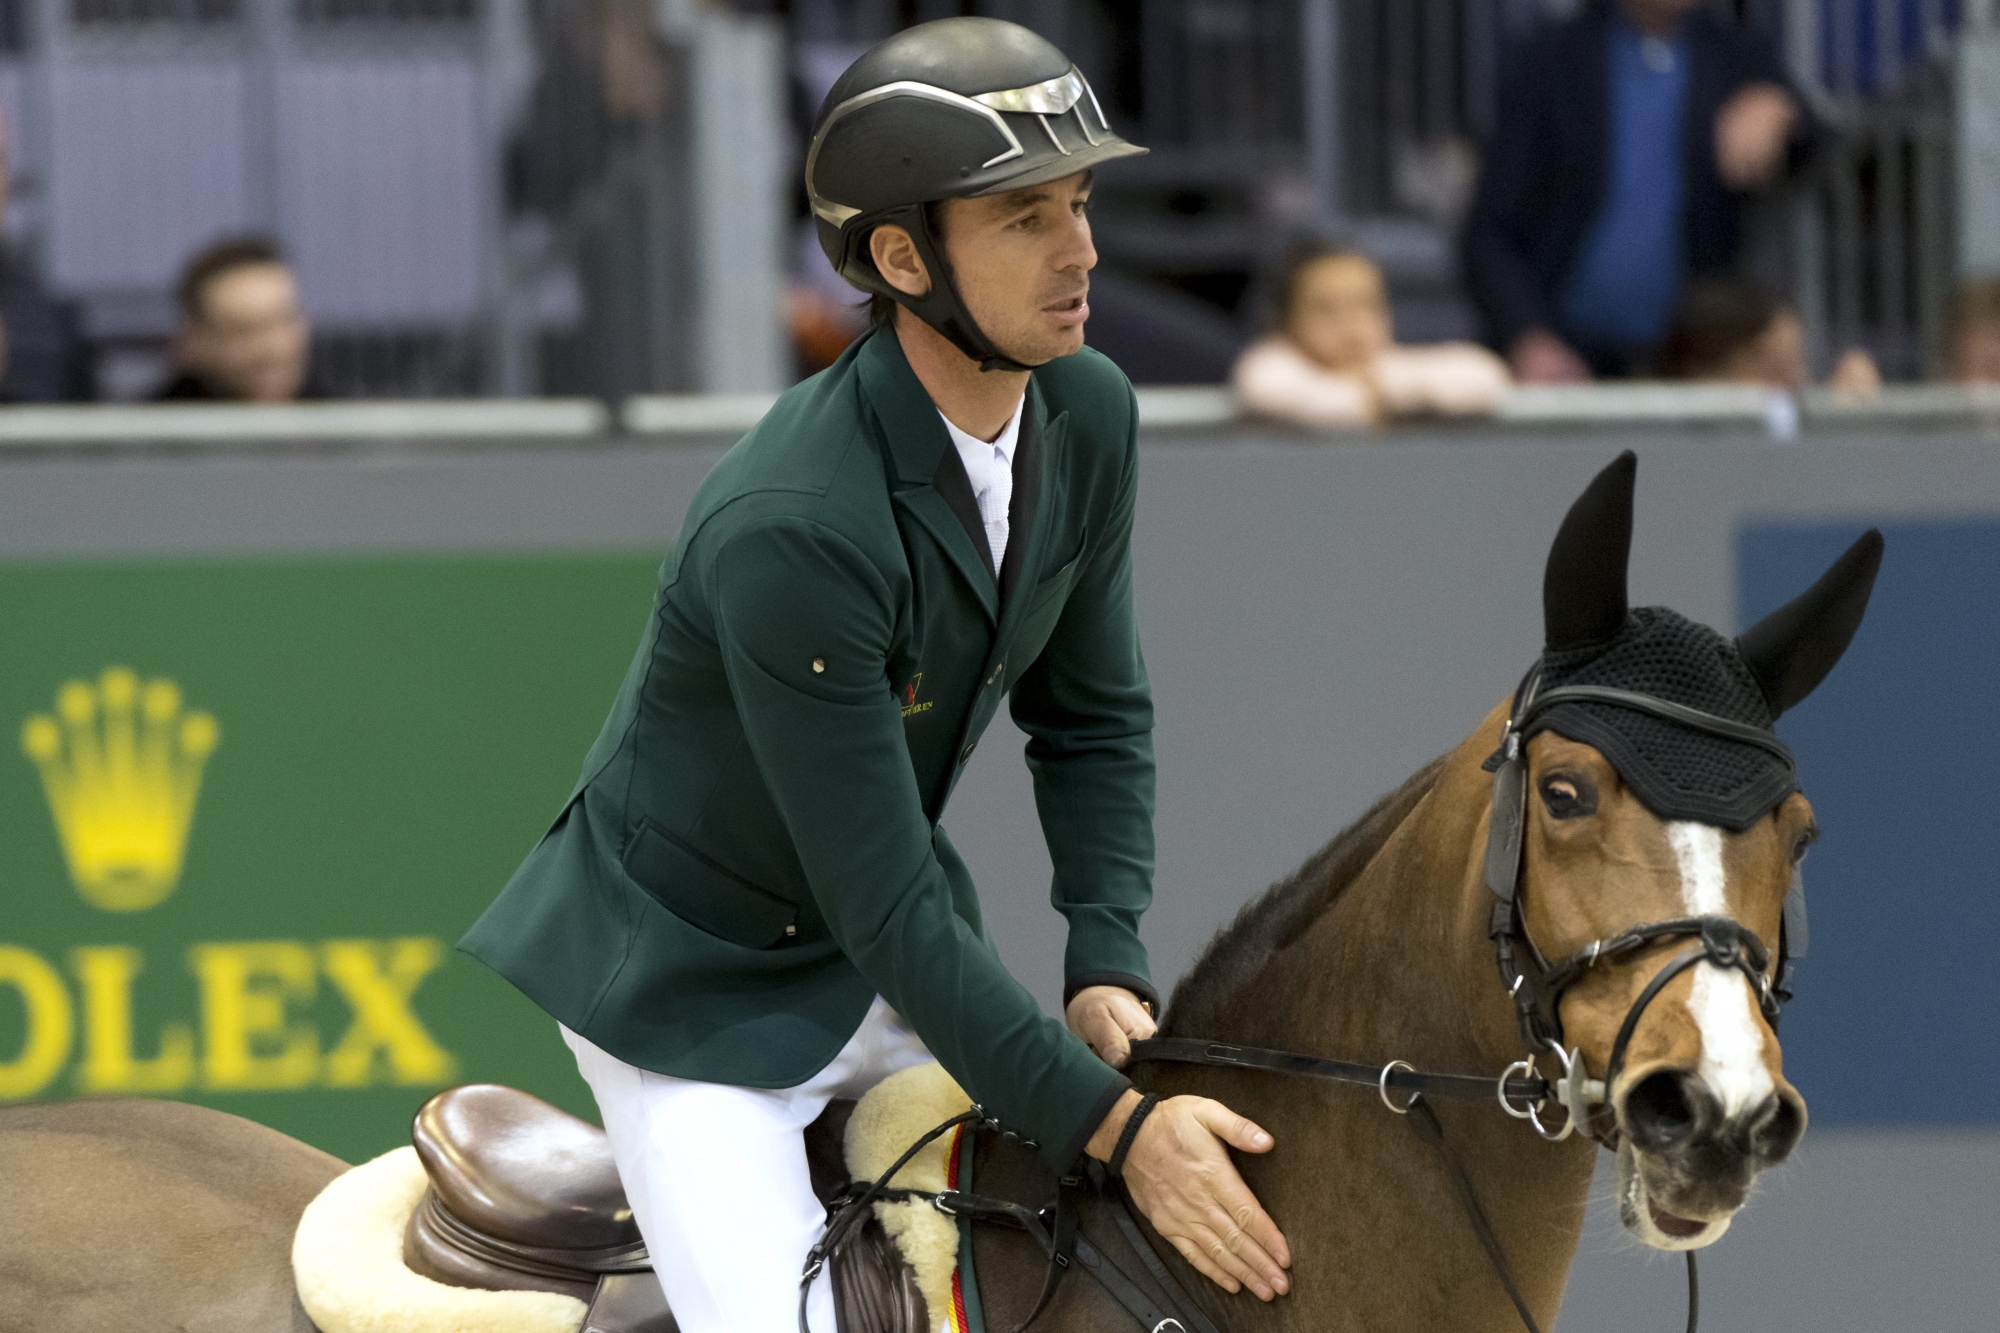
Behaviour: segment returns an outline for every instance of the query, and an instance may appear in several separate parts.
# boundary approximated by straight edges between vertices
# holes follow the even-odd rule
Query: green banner
[[[557,811],[605,714],[643,626],[658,555],[600,555],[204,560],[24,564],[0,567],[0,1056],[0,1101],[103,1095],[160,1095],[230,1110],[355,1162],[406,1141],[410,1116],[433,1090],[459,1082],[504,1081],[594,1118],[594,1109],[551,1020],[453,945]]]

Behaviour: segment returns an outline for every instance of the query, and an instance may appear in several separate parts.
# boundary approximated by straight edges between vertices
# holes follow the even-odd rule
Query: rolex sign
[[[453,946],[562,804],[644,625],[656,561],[648,555],[0,565],[0,726],[10,719],[16,743],[0,759],[0,1102],[105,1095],[163,1096],[195,1101],[252,1118],[355,1161],[403,1142],[411,1114],[432,1091],[455,1082],[504,1080],[582,1112],[591,1106],[552,1022]]]

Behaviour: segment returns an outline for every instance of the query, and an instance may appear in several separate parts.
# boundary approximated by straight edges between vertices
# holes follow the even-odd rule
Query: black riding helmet
[[[819,111],[805,165],[805,184],[823,249],[837,272],[856,287],[899,301],[988,370],[1030,370],[1004,355],[978,327],[959,296],[924,206],[943,199],[986,195],[1056,180],[1111,160],[1148,151],[1113,134],[1085,78],[1055,46],[1021,25],[988,18],[952,18],[916,25],[880,43],[857,60],[836,82]],[[908,230],[933,281],[925,297],[912,297],[894,288],[877,272],[868,251],[868,235],[885,222]]]

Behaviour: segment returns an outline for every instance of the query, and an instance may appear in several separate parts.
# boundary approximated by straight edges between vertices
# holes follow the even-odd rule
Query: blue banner
[[[1887,551],[1868,615],[1847,654],[1816,693],[1779,722],[1779,733],[1796,749],[1804,792],[1814,805],[1823,836],[1804,866],[1810,912],[1810,956],[1801,962],[1782,1034],[1787,1073],[1807,1099],[1814,1125],[1974,1124],[2000,1121],[2000,804],[2000,522],[1883,523]],[[1812,526],[1749,526],[1739,535],[1739,606],[1745,626],[1806,589],[1866,525],[1855,522]]]

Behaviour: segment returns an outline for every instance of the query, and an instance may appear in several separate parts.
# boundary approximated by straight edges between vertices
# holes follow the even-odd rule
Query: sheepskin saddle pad
[[[398,1149],[338,1176],[305,1210],[295,1234],[292,1257],[300,1303],[323,1333],[674,1333],[674,1324],[627,1205],[604,1132],[518,1090],[474,1084],[438,1094],[417,1114],[412,1146]],[[956,1290],[957,1232],[950,1220],[922,1204],[877,1204],[875,1217],[828,1264],[842,1333],[930,1333],[931,1328],[964,1329]],[[873,1179],[929,1128],[969,1107],[970,1103],[937,1065],[924,1065],[888,1079],[860,1103],[836,1101],[805,1135],[815,1192],[829,1200],[843,1193],[851,1178]],[[936,1191],[952,1184],[959,1137],[953,1134],[907,1165],[894,1184]],[[933,1326],[926,1309],[946,1311]]]
[[[874,1203],[875,1216],[903,1263],[896,1266],[914,1280],[923,1309],[908,1309],[913,1302],[905,1294],[901,1308],[865,1312],[882,1322],[865,1325],[846,1323],[842,1327],[913,1333],[920,1329],[959,1333],[966,1328],[959,1270],[959,1228],[955,1221],[922,1200]],[[925,1063],[892,1075],[865,1094],[848,1117],[844,1132],[845,1164],[853,1181],[875,1181],[925,1133],[971,1107],[970,1099],[937,1063]],[[896,1187],[934,1192],[962,1186],[957,1169],[967,1125],[962,1125],[927,1146],[887,1183]],[[891,1285],[889,1290],[907,1293],[908,1281]],[[834,1264],[838,1296],[843,1270]],[[872,1224],[863,1231],[864,1240],[876,1227]]]

